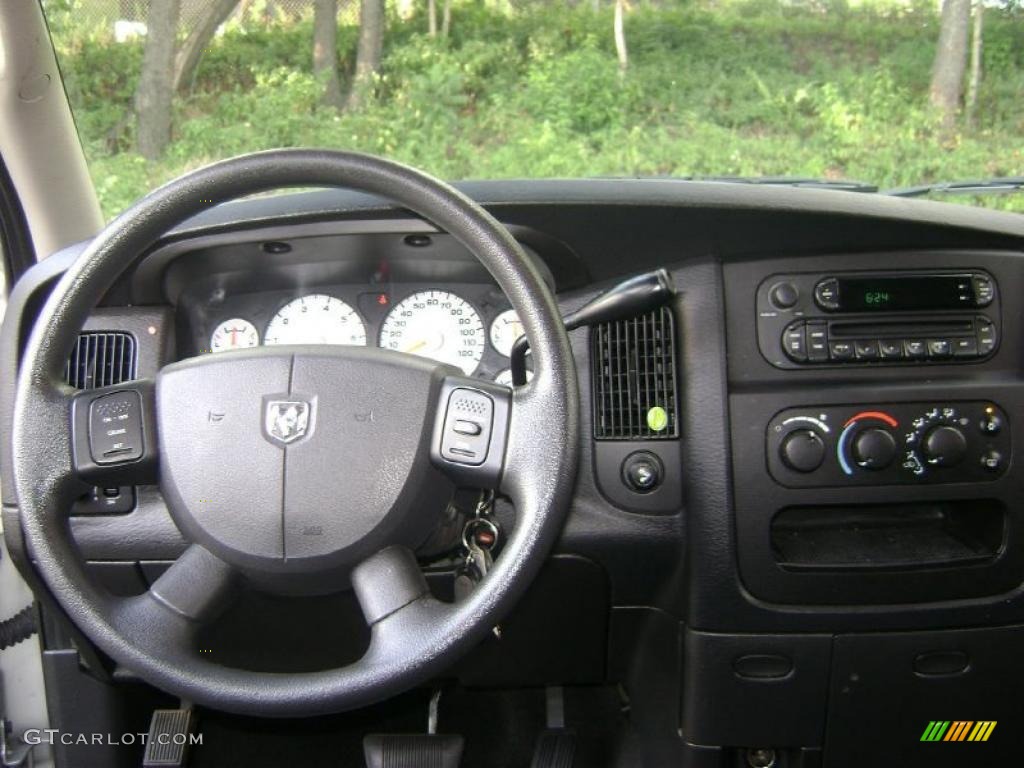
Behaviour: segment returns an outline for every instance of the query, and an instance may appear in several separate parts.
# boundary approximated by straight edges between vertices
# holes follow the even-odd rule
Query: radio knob
[[[800,429],[787,434],[783,439],[779,448],[780,456],[784,464],[792,470],[803,473],[809,473],[821,466],[825,455],[825,446],[823,440],[815,431],[808,429]]]
[[[929,464],[934,466],[943,467],[953,466],[962,461],[966,453],[967,445],[966,437],[958,428],[950,426],[936,426],[929,430],[924,437],[923,444],[924,453]]]
[[[799,300],[800,294],[796,287],[792,283],[782,282],[772,286],[770,293],[770,301],[776,308],[783,309],[789,309],[796,305]]]
[[[858,466],[865,469],[875,471],[883,469],[891,464],[896,455],[896,443],[891,433],[885,429],[877,428],[868,428],[858,433],[854,439],[852,446],[853,457]]]

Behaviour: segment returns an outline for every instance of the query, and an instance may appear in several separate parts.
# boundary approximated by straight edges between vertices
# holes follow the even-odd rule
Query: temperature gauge
[[[235,318],[221,322],[213,331],[210,341],[211,352],[217,352],[235,349],[249,348],[258,346],[260,341],[259,334],[255,326],[247,320],[240,318]]]

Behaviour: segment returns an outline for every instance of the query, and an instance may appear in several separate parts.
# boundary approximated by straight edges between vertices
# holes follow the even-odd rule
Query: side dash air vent
[[[643,439],[669,439],[678,437],[676,374],[676,345],[674,317],[669,307],[663,307],[648,314],[631,319],[595,325],[591,333],[593,428],[595,439],[610,440]]]
[[[86,332],[81,334],[69,357],[65,372],[65,381],[73,387],[84,390],[113,385],[134,379],[136,375],[136,344],[133,336],[123,332]]]

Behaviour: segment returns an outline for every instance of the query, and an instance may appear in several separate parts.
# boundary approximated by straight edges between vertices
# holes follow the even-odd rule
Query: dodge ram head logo
[[[300,438],[306,434],[309,424],[310,406],[308,402],[302,401],[268,401],[266,405],[264,426],[267,436],[274,441],[284,444],[288,444]]]

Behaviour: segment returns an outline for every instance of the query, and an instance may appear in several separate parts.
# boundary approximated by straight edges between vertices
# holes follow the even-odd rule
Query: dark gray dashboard
[[[622,502],[616,464],[608,470],[608,445],[592,439],[592,339],[585,329],[571,334],[581,385],[583,451],[572,510],[558,552],[598,563],[615,616],[643,607],[680,629],[679,665],[688,682],[682,730],[692,744],[755,743],[767,732],[798,746],[821,741],[831,676],[848,673],[850,646],[884,658],[888,648],[984,647],[985,639],[939,631],[957,628],[1011,632],[1024,621],[1024,538],[1019,501],[1024,494],[1020,425],[1024,419],[1024,329],[1020,304],[1024,275],[1024,216],[860,193],[689,182],[604,181],[471,182],[461,187],[500,219],[547,269],[563,310],[571,311],[616,280],[659,266],[670,269],[680,292],[673,306],[678,344],[679,437],[665,455],[679,495],[658,515]],[[139,332],[148,367],[198,352],[218,319],[242,313],[261,323],[287,298],[315,289],[335,293],[363,312],[372,338],[381,321],[360,304],[360,296],[387,294],[389,303],[410,291],[433,286],[464,293],[488,323],[506,304],[471,258],[445,236],[378,199],[348,192],[324,191],[263,198],[220,206],[189,222],[141,255],[134,270],[112,287],[91,321]],[[998,323],[999,339],[991,354],[964,362],[940,357],[921,364],[870,359],[862,365],[779,366],[758,340],[758,292],[772,276],[897,270],[983,271],[996,281],[999,300],[983,310]],[[949,407],[970,431],[990,404],[1004,417],[998,443],[978,432],[970,433],[971,462],[998,447],[999,473],[965,475],[937,467],[925,483],[854,468],[842,475],[835,460],[850,460],[837,436],[863,413],[890,415],[905,440],[904,422]],[[176,533],[154,494],[142,490],[136,511],[118,518],[77,517],[72,524],[84,554],[98,561],[155,562],[175,557]],[[0,351],[0,411],[7,430],[20,342],[49,284],[81,249],[70,249],[48,258],[19,282],[10,303]],[[779,464],[772,430],[790,413],[839,425],[822,434],[825,475],[803,474]],[[732,661],[745,653],[782,655],[796,671],[767,693],[734,675]],[[884,549],[863,531],[886,524],[889,549]],[[485,354],[480,371],[491,376],[502,360]],[[917,679],[901,667],[895,671],[913,692]],[[735,731],[723,736],[715,723],[738,720]],[[432,238],[428,248],[410,245],[412,235]],[[266,243],[289,242],[289,251],[276,253]],[[786,315],[772,334],[799,318]]]

